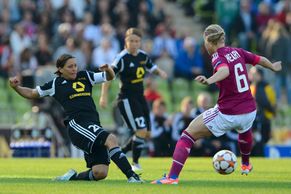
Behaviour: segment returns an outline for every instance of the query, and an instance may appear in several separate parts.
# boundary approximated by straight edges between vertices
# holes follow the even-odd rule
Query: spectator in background
[[[206,92],[202,92],[200,93],[199,93],[197,97],[196,108],[195,108],[191,110],[191,114],[195,116],[193,117],[196,117],[211,107],[212,103],[212,98],[210,94]]]
[[[155,63],[158,64],[159,68],[166,72],[168,76],[167,84],[168,88],[168,92],[170,93],[170,100],[172,104],[175,104],[176,101],[173,89],[174,73],[174,60],[170,57],[169,53],[165,50],[164,49],[161,56],[155,60]]]
[[[226,34],[226,41],[229,42],[231,41],[231,32],[232,26],[235,20],[235,19],[239,12],[239,6],[240,0],[233,0],[229,1],[223,0],[215,0],[215,10],[218,22],[225,30]]]
[[[268,23],[268,21],[274,17],[270,9],[269,4],[265,3],[267,2],[261,1],[263,2],[260,2],[257,15],[256,16],[256,23],[258,31],[257,31],[259,35],[262,34],[266,27]]]
[[[290,49],[290,43],[289,45],[290,38],[288,33],[284,26],[280,23],[280,22],[276,21],[274,23],[270,23],[273,25],[270,32],[266,42],[265,51],[272,61],[281,60],[283,65],[282,66],[282,71],[276,73],[275,75],[274,88],[276,92],[277,101],[279,104],[285,103],[283,99],[282,98],[282,94],[283,90],[286,93],[288,104],[291,105],[291,77],[290,73],[291,71],[291,67],[288,63],[288,57],[289,59],[288,53]]]
[[[147,102],[148,102],[150,109],[152,109],[153,102],[158,99],[161,99],[162,97],[158,90],[156,81],[155,80],[153,77],[148,77],[145,82],[146,82],[145,85],[144,95]]]
[[[27,48],[31,46],[32,45],[32,41],[30,37],[27,34],[26,36],[24,29],[25,31],[23,24],[19,23],[17,23],[14,27],[14,29],[11,34],[10,37],[10,42],[13,53],[17,59],[19,57],[21,52],[22,52],[24,48]]]
[[[49,44],[47,39],[47,35],[44,33],[40,33],[38,39],[38,45],[37,49],[35,53],[36,58],[39,66],[44,66],[48,64],[48,63],[52,63],[52,53],[50,47],[49,49]]]
[[[36,58],[32,52],[30,48],[26,48],[21,52],[20,56],[19,63],[18,65],[22,80],[23,86],[28,87],[34,87],[35,85],[35,73],[38,67],[37,59]]]
[[[184,40],[183,45],[183,49],[178,51],[178,54],[175,62],[174,71],[174,77],[178,78],[179,77],[180,77],[188,81],[189,85],[189,91],[192,91],[192,81],[195,77],[203,72],[203,65],[200,50],[194,38],[190,37],[186,37]]]
[[[93,50],[92,57],[92,68],[94,69],[98,69],[101,65],[106,64],[111,64],[117,54],[117,52],[115,48],[113,48],[111,40],[105,37],[101,39],[101,44]]]
[[[10,35],[12,31],[12,27],[10,19],[11,15],[10,16],[9,10],[5,10],[7,9],[4,10],[0,12],[1,13],[0,22],[0,36],[3,37],[1,36],[6,36]]]
[[[83,37],[85,40],[90,41],[94,43],[95,42],[99,42],[102,37],[101,32],[100,26],[94,24],[93,21],[93,14],[89,12],[86,12],[84,16],[83,22],[84,26],[84,30]]]
[[[159,99],[155,99],[153,103],[153,107],[151,115],[152,130],[151,131],[151,140],[153,144],[154,149],[153,152],[153,156],[158,157],[166,157],[171,156],[172,152],[171,141],[171,122],[167,114],[166,113],[166,104],[163,100]]]
[[[172,146],[174,147],[179,139],[182,133],[187,127],[194,118],[195,117],[191,114],[191,110],[195,107],[194,106],[193,102],[190,96],[187,96],[183,98],[180,105],[180,112],[176,113],[173,117],[172,128],[172,135],[171,133],[172,139]]]
[[[9,76],[13,71],[14,58],[13,55],[12,50],[9,43],[9,37],[7,36],[2,36],[0,40],[0,77],[4,78],[4,80],[7,80]],[[6,87],[6,84],[3,85]]]
[[[33,20],[33,15],[31,11],[29,10],[25,10],[23,16],[23,20],[21,22],[23,26],[25,34],[31,38],[31,40],[35,41],[37,38],[37,26]]]
[[[83,54],[78,45],[76,41],[73,37],[71,37],[66,40],[66,44],[64,46],[60,46],[55,52],[53,57],[56,62],[56,59],[64,53],[72,54],[70,55],[76,56],[76,59],[78,67],[80,70],[84,70],[87,66],[84,54]]]
[[[238,46],[244,49],[249,50],[253,50],[256,48],[252,46],[256,44],[256,38],[257,26],[255,16],[251,11],[251,4],[250,0],[241,0],[240,3],[240,11],[235,20],[233,27],[234,32],[238,35]]]
[[[272,87],[265,79],[263,70],[255,67],[252,67],[249,72],[249,78],[252,83],[250,88],[253,95],[256,101],[257,107],[257,113],[255,121],[253,125],[255,144],[253,150],[253,155],[262,156],[264,155],[264,146],[269,140],[271,136],[271,121],[274,117],[276,112],[276,96],[275,92]]]
[[[85,64],[87,64],[87,68],[93,67],[92,66],[92,58],[93,46],[91,41],[89,41],[83,40],[81,43],[81,44],[80,48],[82,53],[84,54],[85,60]]]
[[[156,35],[153,41],[153,44],[152,55],[154,58],[155,59],[160,57],[165,50],[166,50],[173,59],[176,58],[177,54],[177,51],[175,37],[174,39],[171,35],[170,29],[166,28],[165,24],[163,23],[161,23],[157,26],[156,31]]]
[[[211,58],[210,60],[209,54],[206,49],[204,44],[202,45],[201,46],[201,54],[203,66],[203,75],[207,76],[205,77],[210,77],[213,73],[213,68],[211,62]],[[218,88],[216,88],[218,87],[214,84],[207,86],[207,90],[211,93],[212,93],[216,92]]]

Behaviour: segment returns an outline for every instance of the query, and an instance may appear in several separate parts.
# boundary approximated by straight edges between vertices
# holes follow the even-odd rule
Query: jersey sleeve
[[[55,84],[56,78],[51,81],[41,86],[37,86],[36,88],[38,92],[40,97],[51,96],[53,96],[55,93]]]
[[[257,55],[243,49],[239,49],[240,51],[243,55],[246,63],[249,64],[253,65],[254,67],[260,60],[260,56]]]
[[[219,68],[224,67],[228,67],[228,65],[227,60],[223,57],[218,57],[217,60],[216,59],[212,65],[213,65],[214,72],[218,71]]]
[[[98,83],[102,83],[107,81],[106,76],[106,72],[97,72],[97,73],[89,71],[86,71],[88,78],[92,86]]]

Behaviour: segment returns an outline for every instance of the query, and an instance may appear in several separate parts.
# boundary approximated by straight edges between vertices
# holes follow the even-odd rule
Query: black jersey
[[[138,54],[136,56],[132,55],[125,49],[121,52],[120,52],[112,64],[112,67],[116,75],[119,75],[121,83],[121,86],[120,95],[122,99],[124,96],[135,95],[143,95],[144,91],[143,81],[146,73],[146,71],[153,72],[157,67],[158,66],[154,65],[149,57],[144,51],[140,50],[138,50]]]
[[[62,77],[57,77],[51,81],[47,83],[42,86],[37,86],[36,88],[41,98],[42,97],[47,96],[51,96],[55,98],[63,107],[65,111],[68,120],[75,119],[84,119],[98,121],[99,123],[99,116],[94,102],[92,96],[92,86],[97,83],[101,83],[106,81],[106,72],[95,73],[87,71],[79,71],[75,80],[67,80]]]

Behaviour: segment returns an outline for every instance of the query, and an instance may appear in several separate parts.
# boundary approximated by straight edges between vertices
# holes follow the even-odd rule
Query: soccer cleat
[[[71,180],[71,178],[77,175],[77,172],[75,170],[71,169],[63,175],[61,176],[56,177],[54,180],[57,181],[67,181]]]
[[[136,172],[141,172],[142,170],[141,166],[139,164],[135,163],[134,162],[132,166],[131,166],[133,171]]]
[[[152,181],[151,184],[178,184],[179,181],[178,178],[174,179],[170,178],[165,175],[163,175],[165,176],[160,179]]]
[[[129,179],[128,177],[128,183],[144,183],[144,181],[139,177],[140,176],[134,173]]]
[[[244,174],[247,175],[252,171],[253,167],[251,164],[247,165],[242,164],[241,167],[241,174],[244,175]]]

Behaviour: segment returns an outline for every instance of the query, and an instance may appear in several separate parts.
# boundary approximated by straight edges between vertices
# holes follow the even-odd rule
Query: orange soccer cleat
[[[247,165],[242,164],[241,167],[241,174],[244,175],[244,174],[247,175],[252,171],[253,167],[251,164]]]
[[[174,179],[168,177],[164,175],[165,176],[160,179],[152,181],[151,184],[178,184],[179,181],[178,178]]]

